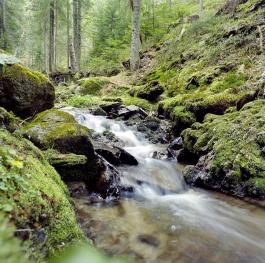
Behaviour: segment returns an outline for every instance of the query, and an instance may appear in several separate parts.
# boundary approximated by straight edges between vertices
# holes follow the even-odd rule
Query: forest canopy
[[[96,72],[108,73],[121,67],[121,62],[127,59],[130,55],[131,27],[131,15],[132,13],[130,1],[120,0],[53,0],[54,1],[40,0],[36,1],[30,0],[22,0],[18,1],[8,0],[2,0],[4,7],[3,15],[5,27],[4,38],[1,38],[1,48],[8,51],[21,59],[22,63],[36,70],[48,73],[49,72],[66,70],[71,67],[71,43],[75,43],[75,55],[80,62],[81,69],[92,70]],[[199,8],[198,1],[190,0],[169,1],[153,0],[142,0],[141,7],[141,47],[145,48],[160,41],[165,34],[184,17],[196,13],[200,13]],[[207,11],[220,2],[217,0],[212,1],[205,1],[205,6],[207,3]]]

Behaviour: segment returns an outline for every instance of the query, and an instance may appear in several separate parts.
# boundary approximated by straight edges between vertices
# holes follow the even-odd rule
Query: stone
[[[18,116],[24,118],[30,117],[35,115],[40,112],[53,107],[55,98],[55,91],[53,86],[49,80],[43,75],[41,73],[32,71],[26,68],[19,64],[12,65],[4,65],[2,69],[2,73],[0,76],[0,107],[4,107],[6,110],[14,112]]]
[[[122,165],[138,165],[138,162],[135,157],[134,157],[122,148],[115,146],[109,146],[103,143],[96,142],[94,146],[95,146],[95,150],[96,152],[110,163],[113,165],[117,166]]]
[[[107,113],[100,107],[95,108],[97,109],[92,110],[92,114],[96,116],[107,116]]]

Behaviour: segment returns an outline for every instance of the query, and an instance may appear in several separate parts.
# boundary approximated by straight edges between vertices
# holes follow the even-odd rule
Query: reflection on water
[[[211,262],[248,263],[265,262],[265,211],[261,209],[238,200],[215,194],[188,188],[184,183],[181,172],[181,167],[174,161],[152,159],[152,152],[164,150],[164,146],[151,144],[139,133],[132,128],[126,126],[121,122],[113,120],[108,120],[103,117],[93,116],[85,112],[69,110],[81,124],[100,132],[109,129],[120,139],[124,141],[126,150],[135,156],[139,162],[138,167],[131,167],[125,166],[120,169],[123,175],[122,180],[124,184],[134,186],[137,198],[130,200],[121,200],[115,205],[106,206],[88,205],[87,199],[76,199],[78,214],[83,227],[94,240],[97,246],[103,248],[114,255],[126,254],[140,262],[174,263],[179,262]]]

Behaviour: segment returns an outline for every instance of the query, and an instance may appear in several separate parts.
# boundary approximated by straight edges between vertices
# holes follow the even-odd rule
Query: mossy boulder
[[[79,125],[71,114],[59,110],[53,109],[52,110],[48,110],[41,113],[36,116],[31,123],[23,127],[20,131],[29,139],[36,145],[42,149],[55,149],[62,153],[73,153],[87,156],[90,160],[95,158],[93,146],[90,139],[90,133],[89,129],[83,126]]]
[[[100,193],[106,198],[109,187],[112,187],[113,183],[108,177],[112,178],[108,172],[108,165],[95,153],[93,145],[90,138],[90,130],[87,128],[78,124],[72,115],[66,112],[54,109],[42,112],[35,117],[32,122],[20,129],[19,132],[25,137],[31,140],[37,146],[44,150],[52,149],[57,151],[57,156],[54,155],[51,159],[55,167],[65,181],[80,181],[85,182],[89,190]],[[118,177],[117,175],[114,181],[118,181]],[[57,164],[53,162],[57,158]],[[83,161],[86,157],[86,162]]]
[[[0,186],[0,212],[10,219],[8,220],[14,223],[17,229],[23,229],[24,231],[18,231],[18,235],[23,233],[22,239],[28,239],[37,237],[32,244],[33,250],[37,251],[39,256],[47,256],[67,244],[77,240],[84,240],[83,235],[76,221],[73,209],[69,200],[69,196],[68,191],[55,170],[47,161],[40,150],[29,141],[20,137],[16,137],[4,129],[0,129]]]
[[[98,95],[101,90],[107,86],[111,82],[107,79],[109,78],[101,77],[91,77],[89,78],[81,79],[79,82],[80,86],[78,90],[78,94],[79,93],[82,95]]]
[[[53,86],[49,80],[45,76],[38,72],[32,71],[23,66],[19,64],[15,64],[13,65],[4,65],[0,74],[0,106],[3,107],[9,111],[13,111],[17,116],[24,118],[34,115],[42,111],[53,107],[55,96],[55,91]]]
[[[190,167],[185,174],[185,178],[187,182],[193,185],[214,189],[223,192],[240,197],[253,197],[265,199],[265,99],[260,99],[246,104],[240,111],[236,111],[220,116],[209,114],[202,124],[196,123],[190,128],[185,130],[182,134],[184,149],[185,150],[200,157],[199,161],[195,167]]]

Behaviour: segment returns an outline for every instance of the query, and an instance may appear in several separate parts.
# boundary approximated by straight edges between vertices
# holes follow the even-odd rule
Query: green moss
[[[228,176],[241,183],[251,186],[259,187],[264,193],[265,167],[265,157],[262,150],[265,145],[265,141],[263,136],[265,129],[265,100],[260,99],[245,105],[241,111],[237,112],[228,113],[222,116],[208,115],[203,124],[196,124],[182,133],[185,148],[192,152],[200,155],[209,153],[213,154],[210,168],[213,173],[218,176]]]
[[[27,247],[21,243],[18,239],[14,237],[14,232],[15,228],[8,224],[8,220],[2,215],[0,215],[0,261],[2,262],[15,263],[24,263],[29,262],[26,257],[25,254]]]
[[[65,101],[66,104],[70,106],[81,108],[93,108],[103,103],[104,99],[103,101],[100,97],[88,95],[82,95],[84,96],[79,95],[75,95]]]
[[[11,112],[6,111],[5,109],[0,107],[0,126],[4,127],[10,131],[12,132],[17,129],[20,125],[21,121],[22,122],[20,118],[17,117]]]
[[[25,135],[29,138],[37,145],[41,147],[46,149],[53,148],[54,144],[56,140],[73,136],[84,136],[88,137],[90,135],[90,131],[85,127],[78,124],[75,120],[73,116],[68,113],[59,110],[54,109],[48,110],[41,113],[36,116],[32,122],[20,129],[20,132]]]
[[[62,154],[55,150],[50,150],[52,149],[45,151],[44,154],[48,161],[51,165],[62,165],[72,166],[80,164],[86,164],[87,160],[87,157],[83,155],[77,155],[72,153],[68,154]]]
[[[102,77],[90,77],[92,78],[88,78],[80,80],[80,84],[81,88],[80,87],[79,92],[83,95],[98,95],[101,90],[107,85],[111,82],[108,81],[108,78]]]
[[[157,107],[157,105],[155,104],[153,104],[148,101],[144,99],[139,98],[130,96],[123,96],[125,97],[121,97],[123,103],[128,106],[131,105],[135,105],[147,110],[151,110],[155,111]]]
[[[72,207],[69,200],[69,195],[67,190],[56,171],[50,166],[39,149],[30,142],[25,139],[17,138],[13,136],[5,130],[0,130],[0,144],[5,146],[0,150],[1,184],[1,210],[8,214],[10,218],[15,224],[17,228],[37,230],[44,229],[47,236],[47,241],[43,246],[51,253],[68,243],[84,238],[82,233],[76,221]]]
[[[5,65],[3,68],[3,73],[2,78],[7,78],[17,82],[22,82],[26,79],[36,83],[37,85],[45,84],[50,81],[44,75],[36,71],[29,70],[29,69],[19,64],[15,64],[10,66]]]

